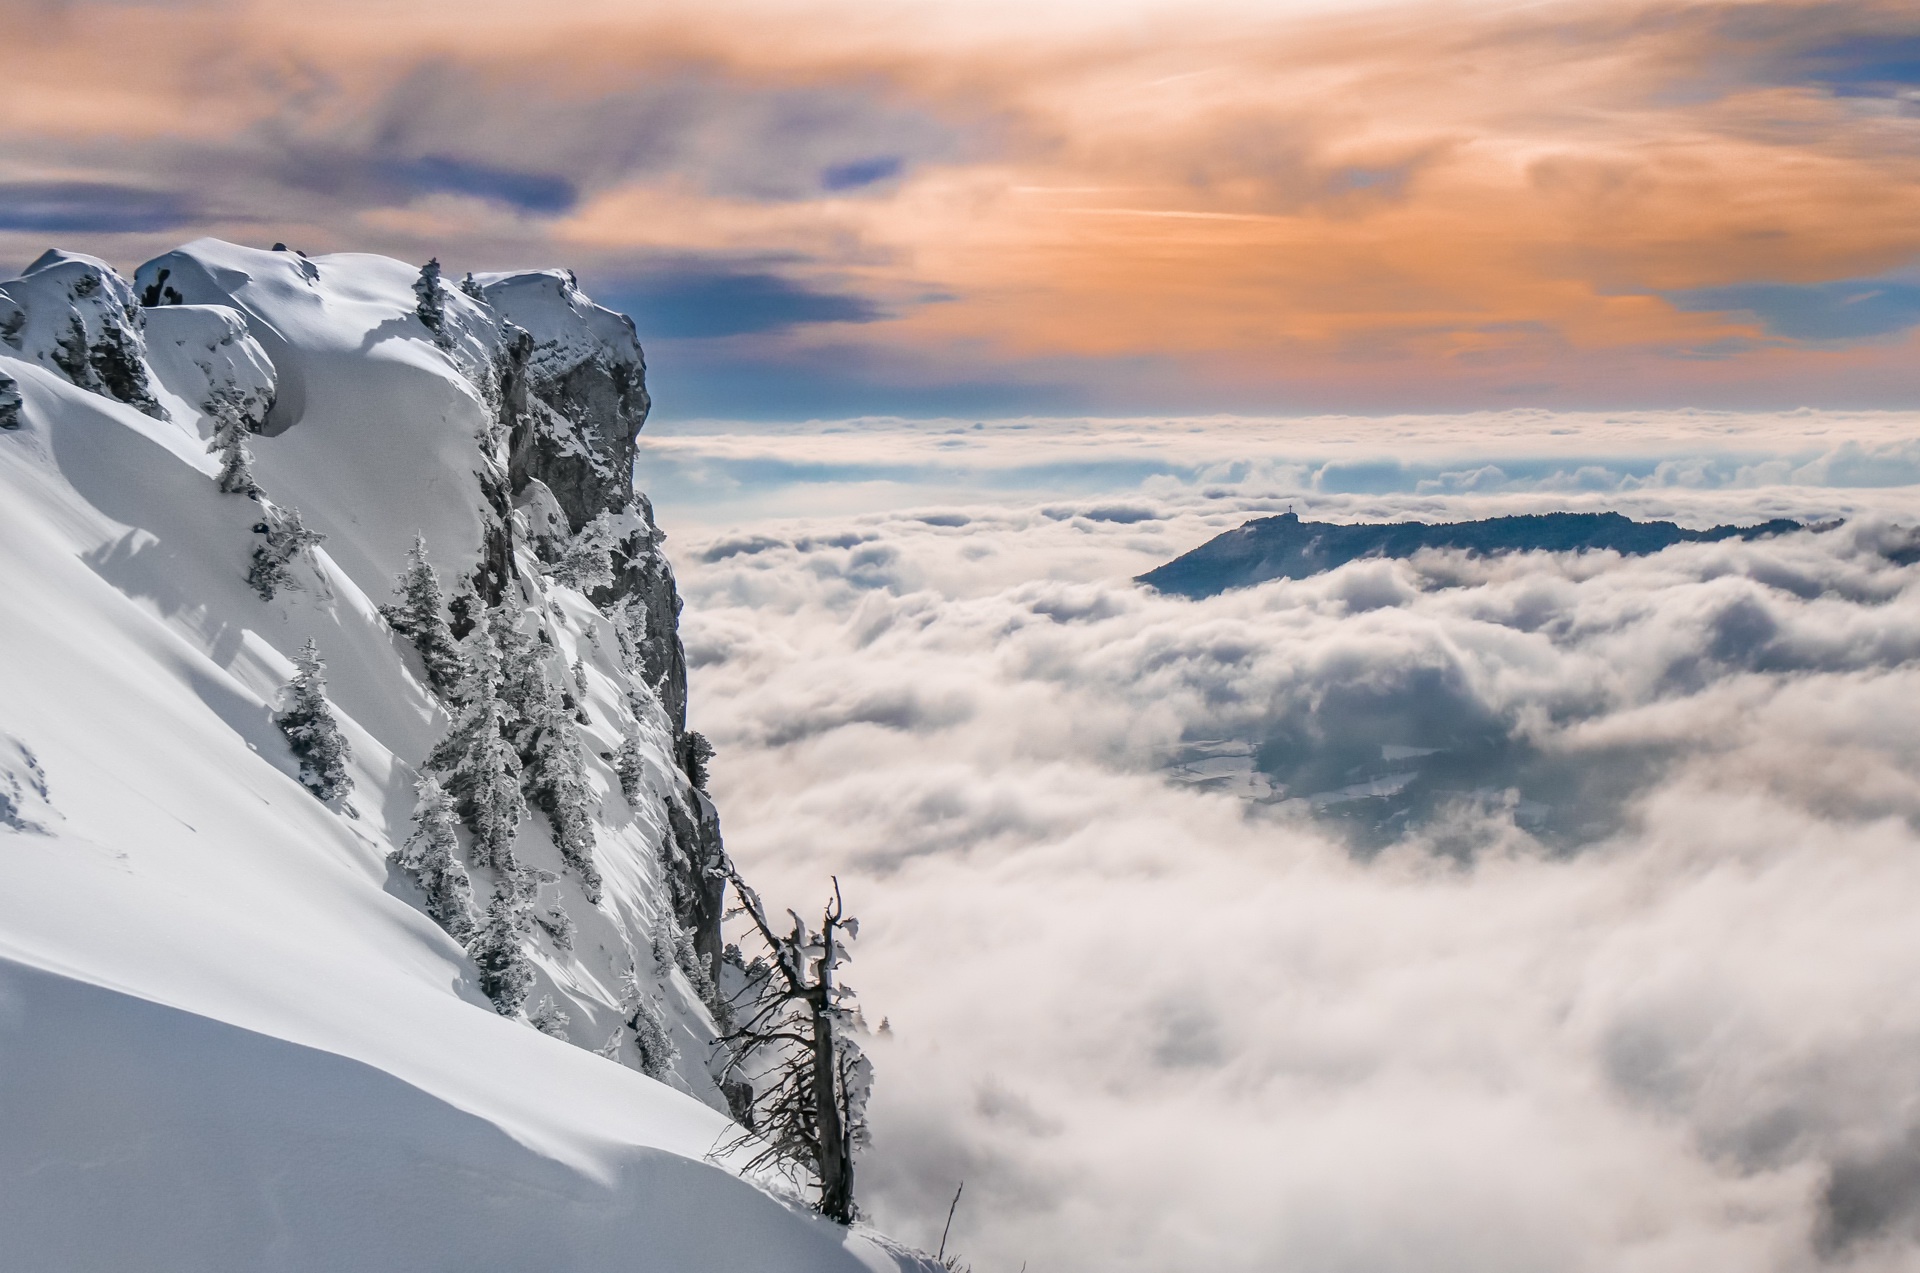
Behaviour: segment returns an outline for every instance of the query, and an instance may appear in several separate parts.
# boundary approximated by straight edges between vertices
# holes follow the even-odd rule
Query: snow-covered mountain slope
[[[645,500],[629,491],[633,436],[645,414],[644,366],[630,324],[581,297],[566,275],[497,276],[456,289],[377,256],[302,257],[203,240],[141,267],[131,286],[98,260],[49,253],[23,280],[0,284],[0,1042],[0,1224],[13,1268],[140,1269],[601,1269],[616,1260],[679,1270],[898,1268],[912,1260],[816,1218],[728,1170],[726,1100],[711,1075],[712,983],[719,959],[718,827],[712,806],[688,778],[677,595]],[[474,662],[490,649],[533,690],[527,812],[508,841],[510,865],[484,865],[461,829],[473,914],[437,924],[406,853],[424,761],[477,693],[434,683],[420,650],[382,615],[418,535],[449,596],[448,617]],[[353,789],[327,801],[310,792],[275,713],[306,641],[321,654]],[[490,1000],[474,958],[449,930],[480,924],[492,898],[528,983]],[[216,430],[240,420],[253,492],[220,490]],[[277,583],[260,572],[294,515],[324,541],[284,555]]]

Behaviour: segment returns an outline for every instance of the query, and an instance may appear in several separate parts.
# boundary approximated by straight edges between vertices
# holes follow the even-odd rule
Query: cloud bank
[[[1920,970],[1920,663],[1920,570],[1904,561],[1912,487],[1854,486],[1806,461],[1719,484],[1629,483],[1601,492],[1293,489],[1320,517],[1455,516],[1601,505],[1692,522],[1847,513],[1843,529],[1759,542],[1684,546],[1655,556],[1370,562],[1196,602],[1153,596],[1126,580],[1284,495],[1276,462],[1232,476],[1114,480],[1086,493],[1037,500],[976,483],[968,501],[763,521],[679,536],[696,722],[720,746],[714,774],[731,848],[781,902],[806,903],[837,871],[866,923],[852,976],[874,1021],[889,1017],[864,1190],[879,1221],[931,1243],[956,1183],[967,1181],[953,1243],[977,1269],[1697,1270],[1909,1267],[1920,1251],[1920,1010],[1907,990]],[[1483,775],[1386,837],[1360,835],[1338,808],[1250,780],[1275,737],[1307,752],[1430,747],[1435,724],[1502,740],[1589,782],[1590,821],[1539,834],[1521,798]],[[1816,451],[1869,453],[1886,438],[1825,418]],[[1568,420],[1570,451],[1619,454],[1631,433]],[[910,460],[908,434],[870,426],[853,451]],[[1075,429],[1033,425],[1035,451],[1072,451]],[[764,450],[764,438],[708,436],[708,456]]]

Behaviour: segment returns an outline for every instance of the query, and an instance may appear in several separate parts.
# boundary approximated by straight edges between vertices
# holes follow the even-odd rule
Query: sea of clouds
[[[860,1195],[877,1224],[933,1246],[957,1183],[967,1182],[949,1245],[977,1270],[1446,1270],[1910,1269],[1920,1257],[1920,566],[1906,566],[1920,463],[1910,415],[1575,417],[1516,414],[1423,421],[1004,422],[677,429],[649,440],[642,462],[686,592],[693,720],[718,746],[713,782],[732,854],[780,905],[817,905],[835,873],[864,924],[850,976],[866,1004],[879,1079]],[[1243,521],[1290,505],[1325,521],[1605,508],[1699,525],[1787,516],[1842,526],[1765,541],[1686,545],[1649,558],[1422,555],[1190,601],[1151,594],[1130,578]],[[1497,741],[1514,764],[1384,830],[1195,755],[1424,750],[1450,729]],[[1574,816],[1540,819],[1522,767]]]

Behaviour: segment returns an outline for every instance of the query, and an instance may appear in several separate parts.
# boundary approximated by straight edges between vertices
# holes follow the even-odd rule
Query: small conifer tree
[[[529,1019],[531,1025],[543,1033],[564,1041],[568,1039],[567,1027],[570,1023],[570,1015],[555,1004],[551,996],[543,996]]]
[[[246,441],[251,432],[249,422],[232,392],[219,392],[207,404],[214,418],[214,429],[207,451],[221,456],[221,468],[216,480],[218,489],[223,493],[256,497],[260,492],[251,469],[253,457]]]
[[[558,583],[588,593],[612,583],[613,573],[611,551],[614,535],[609,515],[603,512],[585,525],[562,549],[560,558],[546,572]]]
[[[642,1072],[655,1079],[665,1079],[679,1055],[666,1029],[664,1019],[652,994],[643,983],[636,970],[630,969],[624,980],[623,1011],[627,1026],[633,1033]]]
[[[530,925],[527,894],[513,877],[501,879],[479,927],[466,948],[480,970],[480,989],[492,1001],[499,1015],[514,1016],[526,1000],[535,974],[525,952],[523,938]]]
[[[413,875],[427,896],[427,913],[458,941],[465,942],[472,937],[474,928],[472,888],[468,875],[458,856],[457,826],[460,820],[453,800],[435,777],[427,773],[416,783],[417,801],[413,816],[414,832],[393,855],[395,862]]]
[[[394,592],[402,600],[381,607],[381,612],[395,630],[410,640],[420,654],[432,688],[444,698],[450,699],[457,695],[467,671],[466,662],[448,624],[440,582],[428,559],[424,536],[418,533]]]
[[[416,312],[422,323],[438,338],[443,335],[445,324],[445,313],[441,290],[441,266],[435,257],[422,267],[413,287],[417,299]]]
[[[459,286],[461,292],[474,301],[485,304],[486,302],[484,293],[471,272],[467,272],[462,279]]]
[[[565,862],[578,874],[589,903],[599,903],[602,883],[593,859],[595,835],[593,818],[598,809],[586,773],[583,753],[572,717],[565,709],[557,691],[542,677],[543,699],[534,706],[530,726],[530,752],[525,769],[525,784],[535,803],[548,815],[556,843]]]
[[[311,549],[325,540],[325,535],[305,527],[297,508],[281,509],[268,504],[263,519],[252,528],[264,541],[254,549],[247,579],[263,600],[272,601],[280,590],[298,589],[299,585],[290,568],[291,563],[301,552],[311,554]]]
[[[645,770],[638,730],[634,729],[627,734],[623,740],[615,759],[614,766],[623,795],[630,806],[637,808],[644,789]]]
[[[534,918],[539,927],[545,931],[557,949],[564,951],[572,951],[577,933],[577,928],[572,918],[557,901],[544,912],[536,912]]]
[[[427,766],[447,776],[445,786],[453,794],[462,819],[474,834],[473,862],[508,874],[519,870],[512,845],[527,811],[521,792],[521,763],[507,735],[511,717],[502,696],[502,661],[496,637],[501,625],[491,621],[476,628],[469,641],[469,669],[461,691],[461,707],[448,732],[428,755]]]
[[[325,666],[314,641],[309,639],[295,659],[295,675],[285,688],[286,708],[274,717],[301,763],[300,781],[323,800],[342,798],[352,790],[353,782],[344,765],[351,757],[350,746],[341,734],[325,696]]]
[[[520,630],[514,616],[503,605],[488,612],[488,626],[500,655],[500,696],[512,722],[512,731],[523,758],[531,755],[531,732],[545,702],[550,686],[545,664],[550,646],[544,639],[537,640]]]
[[[573,694],[572,705],[575,719],[580,725],[592,725],[592,718],[587,710],[587,700],[589,685],[586,668],[583,657],[577,657],[571,667]]]

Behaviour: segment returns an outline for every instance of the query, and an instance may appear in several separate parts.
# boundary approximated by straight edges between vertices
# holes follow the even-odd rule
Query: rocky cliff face
[[[603,517],[612,578],[588,593],[597,606],[620,619],[623,639],[674,726],[676,756],[683,756],[686,727],[686,664],[677,624],[682,605],[650,503],[632,484],[636,441],[650,408],[644,355],[630,317],[599,306],[581,293],[570,270],[480,275],[467,295],[496,315],[500,330],[491,370],[498,429],[507,457],[504,474],[493,474],[489,497],[498,519],[476,581],[483,593],[503,588],[513,559],[511,541],[517,525],[544,560],[553,561],[596,520]],[[692,808],[675,808],[672,820],[674,900],[679,917],[718,976],[721,881],[713,870],[722,848],[717,813],[702,795]]]
[[[403,695],[393,688],[411,654],[371,609],[391,588],[418,528],[448,584],[456,634],[469,630],[487,606],[515,615],[576,717],[598,808],[596,855],[607,893],[581,887],[538,813],[522,829],[523,887],[538,890],[527,947],[541,977],[533,999],[550,992],[573,1015],[575,1042],[628,1060],[719,1106],[725,1104],[705,1069],[713,1033],[710,979],[720,972],[723,849],[716,810],[689,778],[685,661],[677,629],[681,603],[649,502],[631,486],[636,438],[649,410],[645,360],[630,320],[591,301],[566,271],[487,275],[455,286],[405,263],[369,256],[307,257],[202,240],[144,264],[130,283],[100,260],[50,251],[19,279],[0,283],[0,351],[151,417],[175,453],[203,464],[217,415],[237,415],[254,435],[259,486],[273,506],[298,507],[325,536],[305,597],[343,688],[349,631],[366,681],[389,687],[343,706],[375,732],[398,764],[387,822],[404,839],[413,773],[428,752],[420,724],[444,731],[449,704],[432,699],[415,669]],[[11,378],[0,384],[0,428],[19,420],[20,395]],[[652,1013],[653,1030],[682,1040],[662,1054],[636,1022]]]

